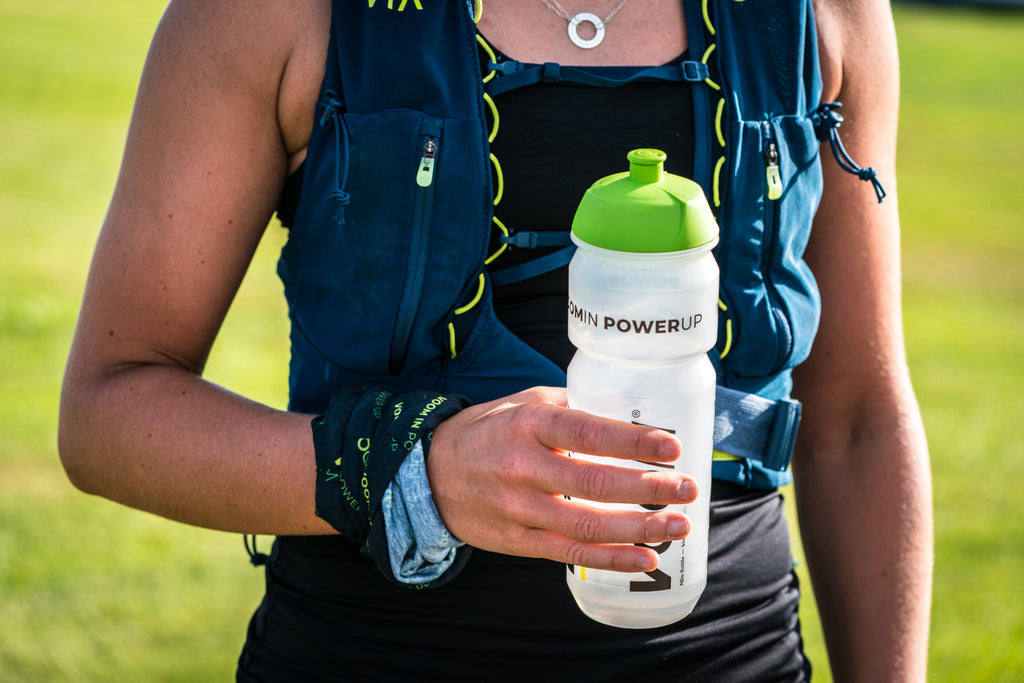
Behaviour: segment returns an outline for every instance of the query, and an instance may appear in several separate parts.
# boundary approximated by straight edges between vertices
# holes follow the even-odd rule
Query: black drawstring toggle
[[[258,567],[266,564],[270,556],[257,550],[256,543],[256,536],[254,535],[243,535],[243,538],[246,550],[249,555],[251,564],[255,567]]]
[[[828,102],[822,104],[811,113],[811,117],[817,139],[823,142],[828,141],[834,157],[839,165],[843,170],[856,176],[861,180],[870,182],[880,203],[887,194],[872,167],[860,167],[850,156],[846,150],[839,136],[838,129],[845,119],[837,110],[843,106],[840,102]]]

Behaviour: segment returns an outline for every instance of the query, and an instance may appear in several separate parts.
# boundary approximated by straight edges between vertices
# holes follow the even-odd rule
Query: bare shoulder
[[[200,370],[255,248],[275,208],[289,166],[303,153],[311,130],[329,32],[330,5],[326,0],[238,2],[234,0],[172,0],[153,39],[136,99],[120,173],[95,252],[69,369],[73,372],[128,363],[173,363],[195,371]]]
[[[889,0],[813,0],[816,19],[825,101],[840,99],[839,93],[849,85],[848,81],[869,80],[871,72],[881,64],[884,72],[874,74],[882,80],[893,77],[897,72],[895,37]]]
[[[195,92],[207,87],[218,89],[228,101],[234,96],[254,107],[262,107],[264,112],[274,113],[288,154],[300,153],[308,139],[315,100],[323,74],[324,59],[328,43],[331,8],[329,0],[307,0],[303,3],[284,0],[263,0],[257,3],[241,3],[230,0],[172,0],[157,32],[150,57],[151,66],[164,83],[174,87],[177,79],[187,81],[188,90]],[[159,69],[165,63],[170,69]]]

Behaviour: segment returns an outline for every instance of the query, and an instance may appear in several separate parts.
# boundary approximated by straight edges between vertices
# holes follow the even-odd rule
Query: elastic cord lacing
[[[834,157],[841,168],[845,171],[856,176],[862,180],[871,182],[880,204],[884,198],[886,193],[876,174],[872,167],[862,168],[850,156],[843,145],[838,133],[838,129],[844,121],[844,117],[836,110],[843,106],[840,102],[824,102],[812,112],[811,116],[817,139],[823,142],[827,139],[829,143]]]
[[[327,91],[321,104],[324,108],[324,112],[319,121],[320,126],[325,129],[334,128],[336,187],[329,193],[337,205],[337,211],[333,219],[340,224],[345,224],[344,209],[350,202],[350,195],[344,189],[347,181],[349,149],[348,133],[341,113],[343,108],[343,104],[334,91]]]
[[[256,567],[258,567],[266,564],[269,558],[268,554],[258,551],[256,543],[256,534],[251,535],[244,535],[243,538],[246,550],[249,555],[251,564]]]

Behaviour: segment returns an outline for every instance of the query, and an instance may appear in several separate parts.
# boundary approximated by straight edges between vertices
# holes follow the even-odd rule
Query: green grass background
[[[230,680],[249,614],[261,596],[261,573],[248,565],[240,537],[186,527],[77,493],[65,480],[55,452],[55,429],[59,383],[91,251],[111,191],[144,52],[163,6],[158,3],[118,0],[95,2],[4,0],[0,5],[0,681]],[[1024,613],[1019,596],[1024,568],[1024,409],[1024,125],[1024,14],[899,5],[895,15],[902,51],[903,97],[899,157],[904,246],[906,335],[910,361],[931,444],[935,484],[936,564],[930,670],[933,681],[1024,681]],[[283,231],[269,230],[211,359],[211,378],[280,408],[285,403],[285,333],[281,295],[272,269]],[[819,680],[831,680],[812,601],[804,604],[805,639]]]

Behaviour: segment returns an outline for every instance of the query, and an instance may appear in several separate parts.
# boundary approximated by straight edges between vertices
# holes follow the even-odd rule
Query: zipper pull
[[[419,164],[419,169],[416,178],[417,185],[424,188],[430,186],[433,179],[435,158],[437,150],[437,145],[433,137],[428,137],[423,147],[423,155]]]
[[[773,141],[768,144],[765,154],[766,166],[766,175],[768,190],[768,199],[773,200],[779,199],[782,195],[783,191],[783,186],[779,166],[779,156],[777,144]]]

